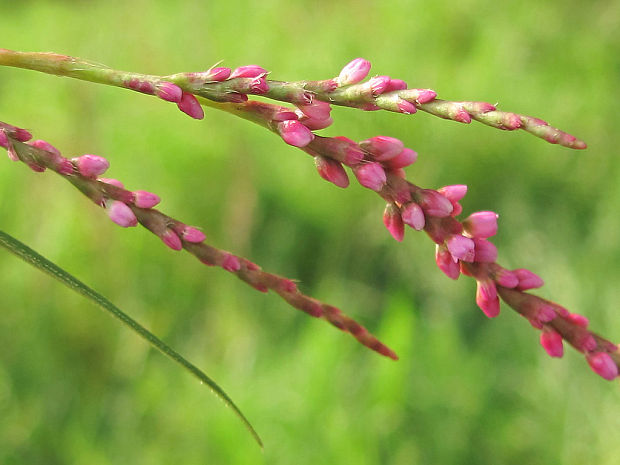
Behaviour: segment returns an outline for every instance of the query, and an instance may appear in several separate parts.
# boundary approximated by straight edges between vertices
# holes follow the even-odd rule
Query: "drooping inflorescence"
[[[383,355],[397,360],[396,354],[372,335],[364,327],[332,305],[326,304],[301,293],[294,281],[262,270],[258,265],[246,259],[207,244],[205,235],[200,229],[185,224],[152,208],[160,203],[160,198],[155,194],[144,190],[128,191],[118,179],[100,177],[109,169],[109,161],[103,157],[89,154],[69,159],[62,156],[60,151],[46,141],[38,140],[30,141],[32,135],[27,131],[0,121],[0,146],[6,148],[10,159],[23,162],[36,172],[42,172],[49,168],[61,175],[99,206],[105,208],[110,219],[120,227],[134,227],[140,224],[159,237],[164,244],[175,251],[185,249],[207,266],[217,266],[236,275],[242,280],[261,292],[272,290],[277,293],[292,306],[314,317],[324,319],[341,330],[350,333],[363,344]]]
[[[435,189],[422,188],[406,180],[404,168],[416,162],[417,153],[392,136],[377,136],[358,142],[345,137],[324,137],[314,133],[332,124],[331,105],[340,105],[369,111],[382,109],[407,114],[421,110],[443,118],[465,123],[475,120],[495,128],[506,130],[522,129],[550,142],[576,149],[586,148],[586,143],[536,118],[497,110],[495,106],[484,102],[456,102],[437,99],[435,91],[408,87],[404,81],[386,76],[375,76],[364,82],[371,64],[362,58],[356,59],[344,67],[337,77],[320,81],[283,82],[266,79],[267,71],[256,64],[234,69],[215,67],[203,72],[183,73],[166,76],[149,76],[90,66],[86,75],[78,59],[58,55],[21,53],[0,50],[0,63],[129,88],[177,103],[181,110],[198,120],[203,117],[201,105],[220,109],[257,123],[277,134],[288,144],[299,148],[313,157],[318,175],[341,188],[349,187],[348,167],[360,185],[378,193],[386,203],[382,222],[397,241],[402,241],[407,227],[417,231],[424,230],[436,245],[436,263],[441,271],[454,280],[464,273],[477,281],[476,303],[487,317],[499,315],[501,299],[527,319],[540,333],[541,346],[553,357],[562,357],[564,340],[584,354],[590,367],[605,379],[616,379],[620,365],[620,347],[589,330],[587,319],[554,303],[526,292],[544,285],[542,279],[527,269],[507,270],[497,263],[498,251],[489,238],[496,234],[498,214],[488,211],[476,212],[459,221],[462,210],[460,202],[467,192],[467,185],[453,185]],[[139,221],[174,249],[184,248],[207,264],[221,266],[260,290],[273,289],[294,306],[314,316],[322,316],[335,325],[350,332],[363,343],[383,354],[395,358],[392,352],[369,335],[361,326],[344,316],[336,309],[300,294],[293,282],[260,271],[250,262],[195,240],[184,237],[178,222],[152,209],[153,195],[129,193],[120,186],[84,175],[74,159],[71,173],[67,173],[67,167],[50,148],[40,147],[41,153],[23,142],[29,139],[17,127],[3,125],[9,156],[26,162],[31,168],[48,167],[66,176],[96,202],[107,207],[113,220],[128,227]],[[293,105],[287,106],[248,99],[248,95],[259,95]],[[85,166],[96,165],[95,160],[84,160]],[[146,207],[136,205],[144,199]]]

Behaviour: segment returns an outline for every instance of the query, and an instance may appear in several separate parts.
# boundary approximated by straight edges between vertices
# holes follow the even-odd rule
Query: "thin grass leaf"
[[[228,395],[209,377],[198,368],[121,310],[100,294],[83,283],[73,276],[13,237],[0,230],[0,245],[30,264],[55,278],[74,291],[79,293],[91,300],[120,321],[130,329],[175,362],[182,366],[202,383],[206,384],[216,396],[220,398],[240,419],[259,445],[263,447],[262,441],[253,427]]]

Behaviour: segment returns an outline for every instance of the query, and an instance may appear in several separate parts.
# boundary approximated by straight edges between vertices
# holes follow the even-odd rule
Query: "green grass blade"
[[[76,278],[16,239],[0,230],[0,245],[35,267],[57,279],[71,289],[81,294],[91,300],[120,321],[130,329],[175,362],[179,364],[211,389],[213,393],[234,411],[261,447],[263,446],[261,439],[253,427],[232,400],[212,379],[149,331],[121,310],[100,294],[83,283]]]

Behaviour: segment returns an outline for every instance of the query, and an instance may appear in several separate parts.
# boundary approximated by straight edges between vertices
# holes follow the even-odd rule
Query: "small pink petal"
[[[440,270],[447,276],[452,279],[456,280],[460,275],[460,268],[458,263],[453,260],[452,256],[448,250],[444,246],[436,245],[436,252],[435,257],[436,263]]]
[[[497,219],[499,215],[491,211],[480,211],[472,214],[463,221],[463,226],[466,232],[471,236],[477,238],[487,238],[497,234]]]
[[[554,357],[561,358],[564,352],[563,345],[563,341],[562,337],[559,333],[552,329],[545,328],[542,332],[540,336],[540,343],[545,350],[549,356]]]
[[[99,156],[87,154],[73,159],[74,162],[80,174],[86,177],[95,178],[107,171],[110,165],[108,160]]]
[[[349,183],[349,178],[341,163],[335,160],[320,155],[315,157],[315,164],[318,172],[321,177],[339,187],[344,188],[348,187]]]
[[[305,126],[301,122],[294,120],[287,120],[277,124],[278,131],[285,142],[290,145],[298,147],[303,147],[309,144],[314,138],[314,134]]]
[[[397,102],[397,107],[400,113],[407,114],[414,114],[417,112],[417,108],[414,104],[409,102],[405,100],[401,100]]]
[[[455,261],[460,260],[467,262],[473,262],[475,254],[474,253],[474,243],[472,239],[466,237],[459,234],[454,234],[449,237],[446,241],[446,245],[449,251],[453,257]]]
[[[448,185],[450,186],[445,186],[437,190],[449,200],[454,203],[460,201],[466,194],[468,189],[467,185]]]
[[[158,204],[161,200],[159,196],[153,193],[143,190],[133,191],[134,197],[134,202],[135,206],[142,208],[151,208]]]
[[[404,239],[404,225],[399,208],[393,203],[388,203],[384,211],[383,220],[384,224],[394,239],[400,242]]]
[[[170,229],[166,229],[166,230],[160,237],[163,242],[170,248],[176,251],[178,251],[183,248],[181,240],[175,232]]]
[[[251,78],[262,77],[269,73],[265,69],[257,65],[245,65],[247,66],[242,66],[235,69],[230,76],[229,79],[238,78]]]
[[[107,210],[108,215],[111,220],[118,225],[124,227],[133,227],[137,225],[138,221],[135,215],[129,206],[122,202],[118,201],[112,201],[108,203]]]
[[[389,85],[391,78],[388,76],[374,76],[366,83],[370,88],[373,96],[377,96],[385,92]]]
[[[8,139],[6,134],[4,130],[0,129],[0,146],[6,148],[8,148]]]
[[[424,213],[422,209],[417,203],[412,202],[404,205],[401,213],[402,217],[404,223],[415,229],[419,231],[423,229],[425,225],[425,218]]]
[[[234,255],[230,254],[226,254],[221,264],[222,268],[230,272],[235,272],[240,270],[241,266],[239,259]]]
[[[356,58],[346,65],[341,71],[337,79],[339,85],[342,86],[354,84],[359,82],[367,76],[370,70],[371,66],[370,62],[362,58]]]
[[[514,288],[518,285],[519,281],[516,275],[512,272],[508,270],[502,268],[496,272],[494,278],[497,284],[503,287],[508,288]]]
[[[319,119],[306,117],[302,117],[299,121],[310,130],[318,130],[326,128],[333,124],[333,119],[330,117],[323,119]]]
[[[318,100],[314,100],[313,104],[307,105],[301,105],[298,107],[304,115],[311,118],[320,119],[326,119],[330,117],[331,110],[331,106],[329,103]]]
[[[27,143],[32,146],[49,152],[57,156],[61,156],[61,152],[56,148],[52,145],[46,141],[42,140],[34,140]]]
[[[98,178],[98,181],[115,186],[120,188],[124,188],[124,186],[122,182],[116,179],[110,178]]]
[[[205,78],[209,81],[221,81],[225,80],[229,78],[231,74],[231,69],[226,67],[215,67],[211,68],[205,72]]]
[[[361,164],[354,167],[353,171],[359,183],[363,186],[377,192],[381,190],[386,183],[387,179],[385,171],[379,163],[372,162],[370,163]]]
[[[475,257],[473,261],[483,263],[492,263],[496,261],[498,255],[496,246],[490,242],[485,239],[474,238],[473,240],[475,245]]]
[[[202,242],[206,239],[206,235],[203,232],[196,228],[191,226],[187,226],[183,229],[182,236],[183,240],[193,243],[198,243]]]
[[[618,367],[610,355],[604,352],[598,352],[586,355],[587,362],[595,373],[607,380],[614,380],[618,375]]]
[[[547,304],[543,304],[537,309],[537,313],[536,318],[543,323],[547,323],[551,321],[557,317],[557,314],[553,306]]]
[[[484,312],[487,317],[492,318],[498,316],[500,311],[500,306],[499,299],[497,296],[495,284],[492,280],[485,280],[483,281],[477,281],[477,285],[476,302],[480,309]]]
[[[183,92],[181,88],[175,84],[170,82],[164,82],[157,87],[155,92],[158,97],[163,100],[176,103],[180,102],[182,98]]]
[[[519,279],[519,283],[516,289],[520,291],[528,290],[542,287],[544,285],[544,281],[537,275],[529,270],[525,269],[516,269],[512,271],[517,277]]]
[[[417,160],[418,154],[413,150],[408,148],[404,148],[400,153],[393,158],[384,162],[385,165],[391,169],[403,168],[412,164]]]
[[[377,161],[386,161],[394,158],[400,154],[404,149],[404,145],[401,140],[387,136],[376,136],[360,142],[359,145],[362,149],[366,151]]]
[[[178,108],[183,112],[195,119],[200,120],[204,118],[204,111],[195,96],[191,93],[183,92],[182,98],[177,104]]]
[[[565,318],[574,324],[581,327],[586,328],[587,328],[589,324],[589,320],[584,316],[576,313],[572,313],[568,315]]]
[[[390,79],[385,91],[388,92],[407,89],[407,84],[405,81],[398,79]]]
[[[450,216],[454,208],[452,203],[443,195],[431,189],[424,189],[420,195],[421,198],[418,203],[427,215],[443,218]]]

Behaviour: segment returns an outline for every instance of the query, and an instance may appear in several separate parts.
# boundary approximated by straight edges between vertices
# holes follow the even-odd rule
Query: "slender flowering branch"
[[[268,71],[257,65],[242,66],[234,70],[222,67],[213,67],[205,71],[173,74],[168,76],[157,76],[117,70],[83,59],[52,53],[22,52],[0,49],[0,65],[19,67],[88,81],[117,86],[152,95],[177,104],[180,110],[197,119],[202,119],[205,115],[194,96],[200,96],[212,102],[224,102],[241,103],[248,100],[248,95],[258,95],[294,104],[300,109],[296,116],[310,129],[317,130],[329,126],[332,122],[330,116],[320,117],[307,113],[303,108],[317,108],[319,102],[368,110],[385,110],[413,115],[419,109],[439,117],[463,123],[470,123],[472,119],[492,127],[505,130],[522,129],[551,143],[555,143],[574,149],[584,149],[588,146],[581,140],[550,125],[541,119],[510,112],[500,111],[493,105],[485,102],[451,101],[436,99],[436,92],[430,89],[409,88],[404,81],[386,76],[374,76],[365,82],[361,82],[370,72],[370,63],[362,58],[355,59],[342,70],[338,77],[319,81],[299,81],[291,82],[267,80]],[[202,101],[206,105],[215,106]]]
[[[61,175],[99,206],[105,208],[111,220],[122,227],[132,227],[140,224],[157,236],[170,248],[176,251],[184,249],[209,266],[218,266],[234,274],[239,278],[261,292],[272,290],[294,307],[314,317],[324,319],[338,328],[353,335],[359,342],[384,356],[397,360],[396,354],[372,335],[364,327],[332,305],[326,304],[301,293],[294,281],[264,271],[251,261],[207,244],[205,234],[197,228],[185,224],[153,208],[161,201],[156,194],[141,190],[127,191],[119,180],[100,177],[110,165],[105,158],[93,155],[84,155],[70,159],[63,157],[59,151],[49,143],[39,140],[28,142],[31,133],[0,121],[0,145],[6,148],[10,159],[17,161],[22,161],[35,171],[40,172],[49,169]]]
[[[289,82],[266,80],[267,71],[256,64],[235,69],[211,68],[205,72],[179,74],[161,77],[121,72],[60,55],[26,54],[0,50],[0,63],[119,86],[156,95],[165,100],[186,100],[192,104],[178,106],[195,119],[203,116],[198,104],[223,110],[258,124],[279,135],[287,144],[298,147],[313,157],[320,176],[342,188],[349,186],[348,167],[362,186],[374,191],[386,201],[383,220],[390,234],[398,241],[403,240],[407,225],[416,231],[424,230],[436,245],[436,264],[449,278],[456,279],[462,274],[473,277],[477,282],[476,302],[487,317],[496,317],[500,310],[500,299],[528,319],[533,327],[541,330],[540,344],[553,357],[562,356],[564,340],[584,354],[591,369],[606,379],[616,379],[620,365],[620,347],[589,330],[587,318],[525,291],[543,286],[542,279],[527,269],[507,270],[497,263],[497,249],[488,239],[497,232],[497,215],[493,212],[477,212],[460,221],[455,218],[463,212],[460,202],[467,192],[467,185],[446,186],[437,190],[423,188],[407,181],[403,168],[417,161],[417,153],[395,138],[380,135],[357,143],[345,137],[322,137],[312,132],[331,125],[331,104],[369,110],[384,109],[410,115],[419,109],[443,118],[468,124],[473,119],[498,129],[511,130],[522,129],[550,142],[577,149],[587,148],[584,142],[536,118],[497,110],[493,105],[483,102],[454,102],[437,99],[433,90],[409,88],[404,81],[386,76],[376,76],[363,83],[371,64],[360,58],[346,65],[337,77],[320,81]],[[382,345],[374,347],[364,329],[334,309],[294,291],[290,281],[260,272],[249,262],[204,244],[183,237],[184,225],[150,208],[142,208],[120,187],[103,187],[104,182],[75,175],[75,168],[72,175],[74,184],[98,203],[108,206],[112,220],[128,227],[139,221],[174,249],[185,248],[207,264],[222,266],[260,290],[273,289],[294,306],[316,316],[322,316],[335,325],[350,332],[363,343],[382,353]],[[20,155],[18,150],[28,138],[21,129],[4,125],[10,158],[22,160],[37,172],[49,166],[61,174],[67,165],[53,156],[45,163],[40,157]],[[252,93],[295,105],[291,107],[248,100]]]

